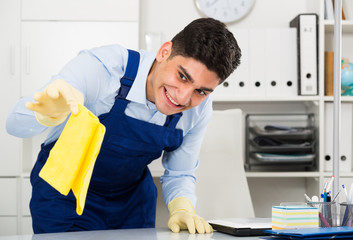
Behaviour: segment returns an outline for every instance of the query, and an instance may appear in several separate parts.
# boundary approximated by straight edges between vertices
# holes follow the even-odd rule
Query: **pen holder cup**
[[[335,210],[336,208],[336,202],[308,202],[307,204],[310,206],[318,208],[319,218],[319,227],[324,227],[322,228],[329,227],[335,227],[339,226],[339,223],[334,219],[337,219],[337,215]]]
[[[352,221],[353,223],[353,204],[344,203],[340,203],[340,210],[341,222],[341,226],[347,226],[351,227],[353,226]]]

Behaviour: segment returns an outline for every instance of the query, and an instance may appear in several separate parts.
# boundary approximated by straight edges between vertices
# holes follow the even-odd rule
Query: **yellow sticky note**
[[[42,178],[63,195],[67,195],[71,189],[76,197],[77,205],[76,211],[80,216],[83,211],[88,188],[95,162],[101,147],[105,132],[105,127],[101,124],[96,116],[83,106],[79,104],[79,113],[76,115],[71,114],[62,133],[52,149],[46,162],[39,174],[40,177]]]

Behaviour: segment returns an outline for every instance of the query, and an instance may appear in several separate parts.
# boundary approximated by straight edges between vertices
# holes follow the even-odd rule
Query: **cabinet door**
[[[45,83],[50,80],[51,76],[58,73],[67,62],[78,54],[80,50],[110,44],[118,43],[128,48],[138,49],[138,22],[22,22],[23,75],[22,73],[21,96],[31,96]]]
[[[29,178],[23,178],[22,181],[21,202],[21,215],[24,216],[28,216],[32,215],[30,213],[29,205],[32,193],[32,189]]]
[[[1,217],[0,215],[0,236],[4,236],[15,235],[17,234],[17,218],[15,217]]]
[[[30,216],[26,217],[28,216],[24,217],[22,217],[21,220],[21,224],[20,233],[18,233],[23,235],[26,234],[33,234],[32,222],[32,218]]]
[[[22,20],[69,20],[88,21],[92,20],[105,21],[138,21],[139,15],[139,0],[73,0],[22,0]]]
[[[0,190],[1,194],[0,201],[0,216],[16,216],[17,214],[17,179],[15,178],[0,178]]]
[[[0,80],[1,84],[0,93],[0,116],[1,114],[0,123],[0,176],[11,176],[19,174],[20,152],[20,139],[7,134],[5,127],[6,123],[6,117],[15,103],[19,98],[20,81],[19,76],[19,68],[20,24],[20,0],[2,0],[0,3],[0,30],[1,34],[0,41]]]

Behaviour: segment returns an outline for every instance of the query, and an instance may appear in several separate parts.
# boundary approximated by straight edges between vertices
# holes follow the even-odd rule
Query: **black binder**
[[[318,95],[318,15],[314,13],[306,13],[297,15],[290,23],[290,27],[297,28],[297,42],[298,82],[298,95]]]

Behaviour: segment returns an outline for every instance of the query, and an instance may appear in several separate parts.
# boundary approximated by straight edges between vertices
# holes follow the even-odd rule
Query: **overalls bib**
[[[99,155],[96,161],[87,195],[85,208],[81,216],[76,215],[76,200],[71,190],[68,196],[63,196],[37,175],[47,160],[49,153],[55,142],[46,145],[42,144],[38,159],[31,173],[32,197],[30,205],[33,222],[34,233],[75,231],[84,230],[121,229],[126,228],[147,228],[155,226],[155,222],[157,191],[147,165],[161,156],[162,151],[173,151],[181,145],[183,137],[182,130],[174,128],[182,115],[181,113],[168,116],[163,126],[158,125],[139,120],[125,115],[125,110],[129,102],[126,97],[135,79],[139,64],[139,53],[129,49],[128,62],[124,77],[120,80],[121,84],[118,95],[110,112],[103,114],[99,116],[100,122],[107,128]]]

